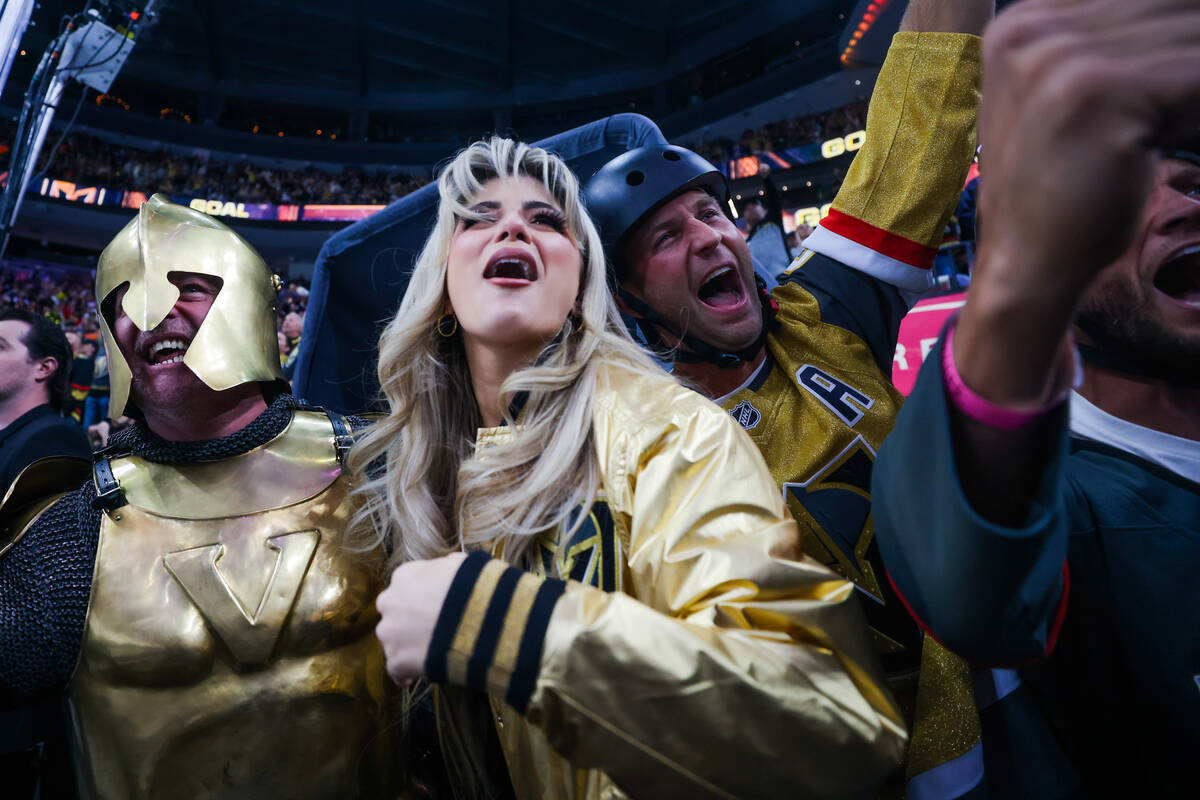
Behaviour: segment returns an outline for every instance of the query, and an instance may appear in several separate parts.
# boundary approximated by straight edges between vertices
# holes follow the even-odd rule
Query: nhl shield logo
[[[759,423],[761,419],[761,413],[748,401],[743,401],[733,408],[730,412],[731,416],[746,430],[750,430],[756,427]]]

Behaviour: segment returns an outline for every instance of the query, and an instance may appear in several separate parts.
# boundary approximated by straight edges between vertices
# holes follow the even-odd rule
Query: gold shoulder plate
[[[132,505],[159,516],[195,520],[224,518],[256,513],[284,507],[313,497],[331,485],[341,473],[330,422],[326,414],[297,410],[288,428],[273,440],[244,454],[219,461],[187,464],[156,464],[134,456],[113,460],[113,472],[127,501]]]
[[[21,537],[36,518],[55,501],[86,483],[91,476],[91,462],[80,458],[57,456],[35,461],[20,472],[6,492],[0,504],[0,556],[4,555]]]

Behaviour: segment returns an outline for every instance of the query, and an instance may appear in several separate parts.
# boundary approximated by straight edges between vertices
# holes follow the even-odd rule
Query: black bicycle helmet
[[[685,191],[697,188],[706,190],[720,201],[724,211],[728,197],[728,186],[724,175],[704,158],[686,148],[670,145],[657,144],[630,150],[610,161],[592,176],[585,190],[585,202],[588,212],[599,229],[606,251],[611,259],[616,254],[614,250],[638,224],[669,200]]]
[[[686,191],[701,188],[715,197],[727,216],[728,186],[725,176],[704,158],[686,148],[670,145],[656,144],[630,150],[610,161],[593,175],[585,190],[585,205],[600,233],[609,263],[608,278],[614,292],[636,316],[636,321],[648,345],[662,356],[679,361],[706,361],[727,369],[751,361],[760,353],[768,331],[777,327],[775,316],[777,308],[760,278],[755,287],[763,308],[763,325],[760,334],[751,345],[737,352],[725,351],[674,328],[659,312],[621,287],[617,274],[625,241],[634,229],[666,202]],[[687,347],[669,353],[662,337],[665,330]]]

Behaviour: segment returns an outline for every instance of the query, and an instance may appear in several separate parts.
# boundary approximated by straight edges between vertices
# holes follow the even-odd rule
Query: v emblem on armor
[[[319,530],[311,529],[280,534],[267,538],[265,546],[276,553],[273,567],[266,579],[266,584],[253,608],[248,606],[230,584],[218,565],[226,550],[225,545],[218,543],[165,554],[163,558],[165,567],[179,583],[210,626],[225,643],[235,658],[244,665],[262,664],[269,660],[306,574],[320,538]]]

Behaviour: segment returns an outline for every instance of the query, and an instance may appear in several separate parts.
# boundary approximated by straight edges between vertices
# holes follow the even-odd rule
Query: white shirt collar
[[[1091,403],[1077,392],[1072,392],[1070,400],[1070,429],[1075,435],[1113,446],[1163,467],[1174,473],[1194,482],[1200,483],[1200,442],[1176,436],[1134,424],[1104,411]]]

